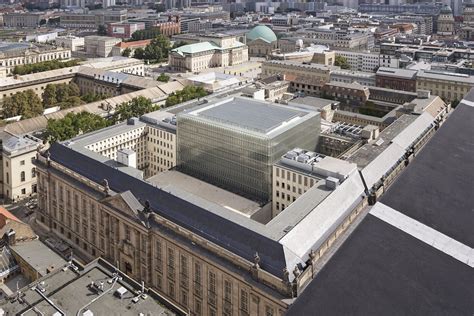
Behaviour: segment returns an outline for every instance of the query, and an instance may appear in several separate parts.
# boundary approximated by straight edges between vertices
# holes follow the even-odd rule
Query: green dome
[[[446,4],[441,10],[440,13],[443,14],[452,14],[452,10],[450,6]]]
[[[252,41],[260,38],[261,39],[265,41],[270,43],[275,41],[278,39],[277,38],[275,34],[269,27],[263,25],[259,25],[255,27],[251,30],[251,31],[247,33],[247,41]]]

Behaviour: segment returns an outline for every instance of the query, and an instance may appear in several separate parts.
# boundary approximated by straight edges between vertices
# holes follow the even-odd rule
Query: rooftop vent
[[[122,286],[123,287],[118,288],[115,292],[114,295],[120,298],[123,298],[124,296],[128,291],[127,289]]]
[[[136,125],[139,121],[139,119],[135,117],[131,117],[133,118],[129,118],[127,121],[127,125]]]
[[[430,93],[432,93],[428,90],[417,90],[417,98],[422,99],[426,99],[430,97]]]
[[[332,190],[336,189],[339,185],[339,179],[332,177],[327,177],[325,183],[327,188]]]

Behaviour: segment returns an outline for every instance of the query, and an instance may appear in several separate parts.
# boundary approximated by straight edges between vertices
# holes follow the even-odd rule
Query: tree
[[[47,139],[51,142],[62,141],[72,138],[82,133],[88,133],[108,126],[107,120],[98,115],[87,112],[83,112],[79,113],[68,113],[63,119],[54,119],[48,120],[45,134]]]
[[[60,106],[61,109],[68,108],[82,104],[83,104],[80,97],[80,89],[78,85],[73,82],[69,83],[70,84],[65,83],[57,84],[48,84],[45,89],[42,95],[44,108],[48,108],[54,106]]]
[[[130,48],[126,48],[122,53],[122,56],[126,57],[130,57],[131,53],[131,49]]]
[[[37,116],[43,113],[43,107],[41,99],[38,96],[33,90],[29,89],[29,90],[18,92],[13,95],[9,97],[4,98],[3,103],[3,117],[7,118],[16,116],[20,115],[24,118],[29,118]]]
[[[32,64],[22,65],[15,66],[14,71],[13,69],[13,74],[18,75],[22,75],[41,72],[51,70],[75,66],[79,64],[79,60],[75,59],[75,60],[64,61],[54,60],[41,62]]]
[[[84,102],[89,103],[90,103],[98,101],[103,100],[110,97],[109,95],[100,93],[101,94],[88,93],[83,95],[82,94],[81,98]]]
[[[136,49],[135,49],[133,57],[137,59],[144,59],[144,49],[140,47]]]
[[[167,59],[169,52],[171,49],[171,44],[168,38],[162,35],[159,35],[149,43],[145,48],[146,49],[137,48],[134,54],[134,58],[141,59],[146,59],[152,62],[159,62]]]
[[[179,91],[171,93],[169,97],[167,99],[164,106],[168,107],[197,98],[200,98],[205,96],[208,94],[202,87],[188,86],[183,89]]]
[[[99,25],[97,30],[97,34],[100,35],[107,35],[107,29],[105,25]]]
[[[122,121],[134,117],[139,117],[145,114],[153,111],[158,109],[160,107],[153,105],[150,99],[146,98],[142,96],[139,96],[127,102],[120,104],[116,109],[114,114],[112,115],[111,120],[114,123]]]
[[[334,65],[337,66],[341,67],[343,69],[350,69],[350,66],[347,61],[347,58],[346,58],[342,56],[336,56]]]
[[[157,77],[157,81],[164,82],[169,82],[170,78],[170,76],[165,74],[166,73],[162,73]]]
[[[45,88],[45,89],[42,95],[43,103],[44,107],[48,108],[49,107],[53,106],[54,104],[58,103],[57,98],[57,93],[56,84],[48,84]]]
[[[65,109],[78,106],[83,104],[85,103],[80,97],[76,96],[70,96],[64,101],[56,104],[55,106],[59,106],[61,110],[62,109]]]
[[[152,27],[152,28],[141,30],[135,31],[132,35],[131,37],[131,41],[135,41],[142,40],[151,39],[155,38],[161,34],[160,29],[157,27]]]
[[[178,41],[180,42],[175,42],[172,47],[172,49],[174,49],[182,46],[187,45],[187,43],[183,41]]]

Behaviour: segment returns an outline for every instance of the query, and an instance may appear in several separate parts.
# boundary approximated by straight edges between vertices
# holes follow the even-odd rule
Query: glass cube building
[[[296,147],[306,148],[312,150],[316,149],[320,128],[320,116],[318,112],[310,111],[242,97],[234,97],[205,105],[177,115],[177,169],[190,175],[238,194],[263,203],[267,202],[271,198],[272,166],[285,152]]]

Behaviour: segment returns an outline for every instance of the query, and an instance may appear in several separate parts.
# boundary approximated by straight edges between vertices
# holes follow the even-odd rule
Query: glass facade
[[[272,171],[272,164],[278,160],[287,151],[297,147],[315,150],[320,130],[320,115],[313,112],[305,116],[296,124],[291,124],[287,127],[283,127],[281,132],[271,132],[266,134],[244,129],[234,125],[214,121],[201,117],[188,114],[178,115],[177,142],[177,169],[180,171],[246,197],[263,203],[269,201],[271,197]]]

